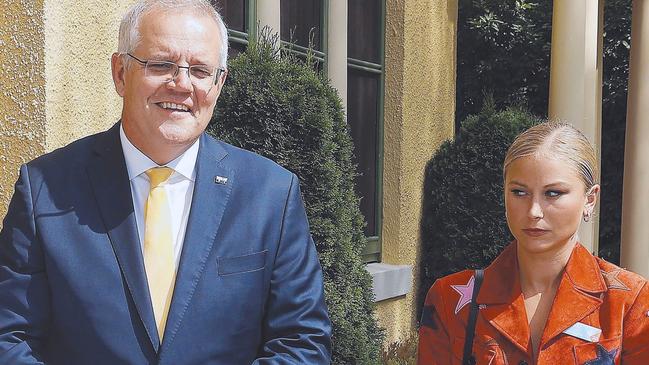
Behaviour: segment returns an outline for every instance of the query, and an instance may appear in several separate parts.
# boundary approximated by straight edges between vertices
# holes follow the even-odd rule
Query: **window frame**
[[[321,0],[320,35],[321,50],[309,50],[309,48],[295,44],[293,44],[288,41],[281,40],[281,36],[280,32],[280,47],[282,51],[291,53],[301,58],[306,58],[310,51],[316,62],[321,64],[323,70],[326,70],[328,61],[328,12],[330,4],[330,0]]]
[[[227,28],[229,46],[233,43],[246,46],[247,47],[250,41],[256,38],[258,29],[257,18],[257,0],[244,0],[245,11],[246,15],[245,20],[245,26],[246,32],[243,32],[229,28]]]
[[[350,68],[380,75],[379,80],[379,87],[377,101],[377,117],[376,170],[376,187],[375,198],[376,202],[374,218],[375,218],[376,235],[366,237],[366,244],[362,251],[362,258],[366,263],[375,262],[381,262],[382,258],[382,240],[383,206],[383,172],[384,150],[384,115],[385,93],[385,31],[386,1],[384,0],[380,1],[381,8],[380,13],[380,28],[381,40],[379,44],[380,60],[380,64],[347,57],[347,73]]]
[[[381,262],[382,257],[383,203],[384,139],[385,76],[385,34],[386,0],[380,0],[380,41],[379,45],[380,63],[375,63],[349,57],[347,59],[347,67],[345,71],[349,75],[349,68],[380,75],[377,102],[376,164],[376,181],[374,222],[376,229],[376,235],[366,237],[366,244],[362,251],[362,258],[366,263],[375,262]],[[327,70],[328,62],[328,40],[329,7],[333,5],[333,0],[322,0],[321,6],[320,29],[320,38],[321,50],[310,50],[306,47],[298,45],[279,39],[280,50],[291,53],[300,58],[306,58],[309,51],[321,70]],[[247,32],[228,29],[228,36],[231,43],[247,46],[249,42],[256,38],[258,33],[257,0],[245,0],[246,22],[245,27]]]

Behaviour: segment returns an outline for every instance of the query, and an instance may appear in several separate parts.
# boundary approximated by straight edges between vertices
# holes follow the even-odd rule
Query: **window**
[[[364,257],[367,262],[380,260],[380,240],[382,201],[383,86],[384,80],[383,60],[384,26],[384,1],[368,0],[348,0],[348,81],[347,114],[355,149],[355,156],[360,175],[357,179],[357,187],[361,200],[361,210],[367,221],[365,233],[368,238],[368,243],[364,251]]]
[[[234,57],[245,50],[247,46],[250,34],[255,34],[256,15],[254,10],[256,7],[255,0],[211,0],[211,2],[221,14],[228,29],[229,45],[228,58]]]
[[[381,238],[383,138],[384,51],[384,34],[385,0],[348,0],[343,3],[336,0],[279,0],[279,21],[282,52],[289,52],[301,58],[305,57],[311,44],[317,66],[321,71],[326,69],[328,42],[336,42],[336,39],[327,39],[329,6],[347,6],[348,21],[347,38],[347,116],[354,145],[355,161],[361,174],[356,181],[358,193],[361,198],[361,210],[368,222],[365,232],[368,242],[364,252],[364,257],[367,262],[380,261],[381,249]],[[230,37],[230,58],[244,51],[251,36],[256,35],[256,2],[268,0],[212,0],[224,17]]]
[[[323,69],[326,56],[326,17],[328,4],[328,0],[281,0],[280,5],[280,36],[282,43],[282,48],[301,57],[306,56],[310,43],[311,39],[313,43],[313,51],[319,70]]]

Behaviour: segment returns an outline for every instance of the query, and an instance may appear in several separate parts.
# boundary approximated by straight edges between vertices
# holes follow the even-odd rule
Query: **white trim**
[[[347,109],[347,52],[348,44],[347,40],[348,24],[348,12],[347,1],[329,0],[327,36],[327,75],[331,81],[331,85],[337,90],[342,102],[345,112]]]
[[[280,33],[280,0],[260,0],[256,2],[257,4],[257,19],[259,22],[259,27],[261,30],[264,26],[268,26],[272,29],[271,33]]]
[[[366,270],[371,274],[373,283],[372,288],[374,295],[374,301],[377,302],[388,299],[406,295],[411,291],[412,281],[412,266],[408,265],[393,265],[381,263],[371,263],[366,266]]]

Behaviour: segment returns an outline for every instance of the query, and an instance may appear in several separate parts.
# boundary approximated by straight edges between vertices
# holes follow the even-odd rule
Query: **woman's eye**
[[[564,192],[552,190],[545,192],[546,197],[547,196],[553,198],[558,197],[564,194]]]
[[[514,196],[522,196],[526,195],[526,192],[520,189],[512,189],[511,192],[512,192]]]

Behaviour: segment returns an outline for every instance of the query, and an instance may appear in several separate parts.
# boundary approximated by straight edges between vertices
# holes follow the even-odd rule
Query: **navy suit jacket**
[[[193,199],[163,342],[159,341],[149,295],[126,167],[119,139],[119,123],[108,131],[84,138],[22,166],[0,237],[0,364],[110,364],[329,364],[331,327],[324,301],[322,273],[311,236],[296,176],[267,159],[203,135],[200,142]]]

